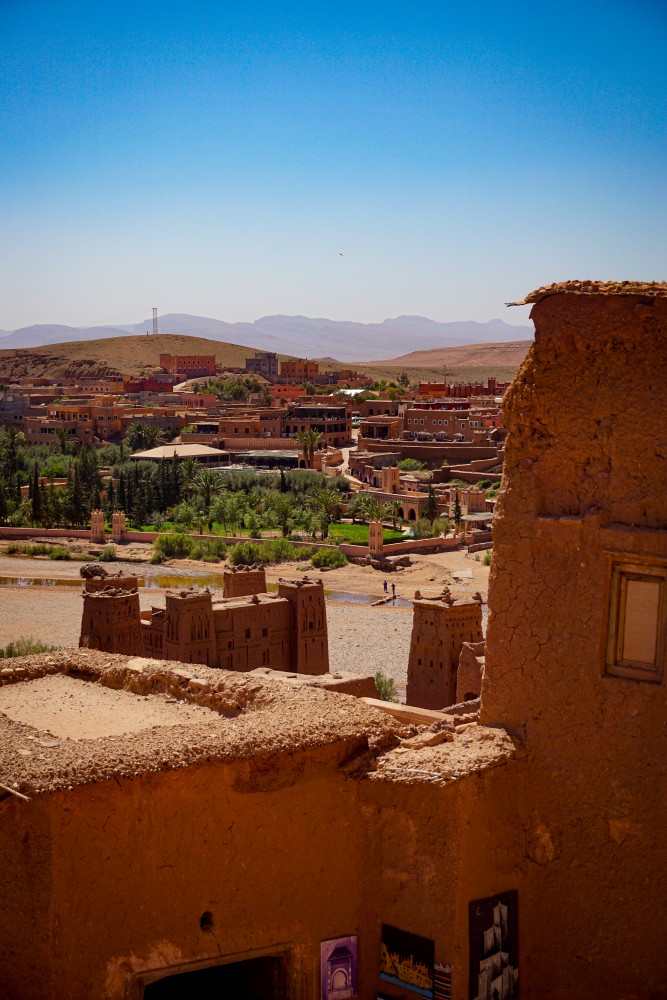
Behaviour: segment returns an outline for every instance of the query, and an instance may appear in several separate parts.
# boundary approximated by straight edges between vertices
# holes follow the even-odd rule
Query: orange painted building
[[[319,363],[305,359],[291,359],[281,363],[280,372],[281,376],[297,382],[311,382],[319,373]]]

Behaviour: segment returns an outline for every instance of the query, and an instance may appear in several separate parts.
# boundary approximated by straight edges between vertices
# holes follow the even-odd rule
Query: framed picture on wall
[[[431,1000],[433,995],[434,957],[434,941],[384,924],[382,928],[380,978],[386,981],[405,988]]]
[[[470,968],[469,993],[470,1000],[518,1000],[519,994],[518,963],[518,892],[513,890],[485,899],[474,901],[469,904],[469,934]]]
[[[349,936],[328,940],[321,943],[321,1000],[347,1000],[357,995],[357,936]]]

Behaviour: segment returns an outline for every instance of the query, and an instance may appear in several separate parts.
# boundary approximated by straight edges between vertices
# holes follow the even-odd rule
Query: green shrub
[[[434,534],[439,534],[439,529],[435,529],[429,520],[425,518],[420,518],[415,524],[413,529],[414,537],[418,539],[434,538]]]
[[[241,542],[234,545],[230,551],[229,556],[231,562],[235,565],[251,565],[260,561],[261,551],[260,546],[253,542]]]
[[[63,561],[70,560],[71,556],[68,550],[62,547],[53,547],[49,553],[49,559],[57,561]]]
[[[398,462],[398,468],[402,471],[408,471],[412,472],[417,471],[424,471],[427,467],[426,463],[412,458],[406,458]]]
[[[4,648],[0,648],[0,659],[5,658],[11,658],[52,651],[58,647],[47,645],[29,638],[21,637],[15,641],[10,642]]]
[[[394,679],[378,671],[375,675],[375,683],[378,693],[380,699],[384,701],[395,702],[399,701],[398,693]]]
[[[161,561],[171,558],[186,558],[190,556],[194,543],[192,537],[179,532],[177,533],[172,532],[167,534],[160,534],[153,543],[154,555],[159,556]]]
[[[339,568],[346,565],[348,561],[345,555],[336,547],[328,547],[317,550],[312,556],[311,563],[316,568]]]
[[[194,539],[192,547],[188,557],[194,560],[199,560],[207,562],[219,562],[227,555],[227,548],[222,540],[216,539],[212,540],[208,539]]]
[[[116,560],[116,549],[114,545],[105,545],[101,551],[98,557],[98,561],[105,562],[111,562]]]
[[[302,547],[293,546],[287,538],[276,538],[265,542],[261,547],[262,551],[262,561],[277,563],[292,561],[297,561],[302,555]]]
[[[486,550],[482,558],[482,564],[485,566],[490,566],[493,556],[493,550]]]
[[[54,546],[40,544],[10,543],[6,549],[6,554],[21,554],[31,556],[51,555],[50,554]]]

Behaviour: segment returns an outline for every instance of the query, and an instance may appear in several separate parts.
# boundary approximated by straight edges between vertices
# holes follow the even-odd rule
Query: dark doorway
[[[284,993],[283,965],[278,957],[261,957],[255,959],[215,966],[168,976],[146,986],[144,990],[144,1000],[210,1000],[227,997],[231,1000],[282,1000]]]

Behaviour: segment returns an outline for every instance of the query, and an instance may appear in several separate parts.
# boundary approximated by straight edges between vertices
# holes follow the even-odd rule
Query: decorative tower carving
[[[370,555],[382,555],[383,551],[383,527],[382,522],[378,520],[370,521],[369,528],[369,551]]]
[[[91,527],[90,536],[91,542],[104,544],[106,539],[105,530],[104,511],[96,510],[91,511]]]
[[[126,517],[124,512],[120,511],[117,511],[112,514],[112,540],[118,543],[122,543],[124,539]]]

